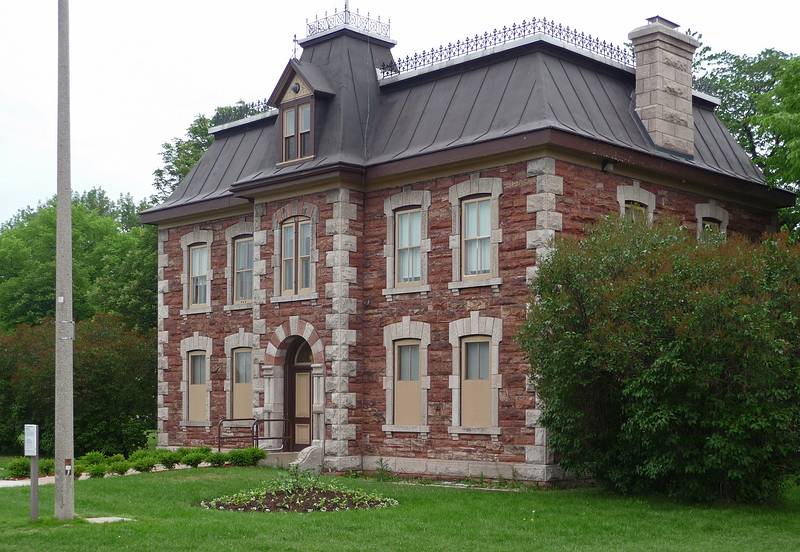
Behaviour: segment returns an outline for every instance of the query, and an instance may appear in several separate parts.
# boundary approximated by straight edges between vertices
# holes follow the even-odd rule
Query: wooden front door
[[[312,400],[311,351],[306,341],[302,341],[293,354],[289,355],[287,365],[287,387],[286,391],[287,403],[287,414],[289,438],[289,450],[298,451],[312,444]]]

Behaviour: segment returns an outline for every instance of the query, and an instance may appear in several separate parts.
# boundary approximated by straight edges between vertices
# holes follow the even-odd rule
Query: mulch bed
[[[385,506],[384,500],[378,498],[357,500],[349,493],[341,491],[323,490],[312,490],[301,495],[279,491],[267,494],[262,498],[252,500],[242,503],[227,502],[220,500],[215,501],[214,510],[276,512],[281,511],[303,513],[318,511],[331,511],[378,508]]]

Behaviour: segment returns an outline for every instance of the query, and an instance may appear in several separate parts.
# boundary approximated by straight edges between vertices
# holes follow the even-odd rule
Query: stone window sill
[[[413,285],[391,288],[382,290],[382,294],[390,298],[394,295],[408,294],[417,293],[429,293],[431,290],[431,286],[427,284],[420,284],[418,285]]]
[[[223,308],[224,311],[231,311],[251,309],[253,305],[251,301],[246,303],[243,303],[224,305]]]
[[[209,429],[211,425],[209,421],[180,421],[180,427],[204,427],[207,429]]]
[[[490,435],[494,437],[501,435],[501,428],[497,427],[475,427],[453,426],[448,426],[448,433],[452,435],[466,434],[475,435]]]
[[[242,420],[238,421],[223,421],[223,429],[228,428],[235,428],[252,427],[254,420]]]
[[[382,431],[388,433],[423,433],[427,434],[430,433],[430,426],[415,426],[393,425],[382,425]]]
[[[461,289],[468,288],[483,287],[487,287],[491,286],[496,291],[502,283],[502,278],[496,277],[497,278],[476,279],[472,280],[472,279],[453,282],[448,282],[448,289],[456,293]]]
[[[210,305],[205,307],[196,307],[185,309],[180,310],[180,315],[183,316],[197,314],[204,314],[211,313],[212,309]]]
[[[310,300],[314,300],[318,299],[318,293],[314,292],[315,293],[301,295],[283,296],[275,297],[271,297],[270,300],[271,303],[282,303],[300,301]]]

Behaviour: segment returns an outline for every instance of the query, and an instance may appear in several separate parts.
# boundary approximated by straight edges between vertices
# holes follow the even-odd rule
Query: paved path
[[[0,488],[21,487],[25,487],[30,486],[30,479],[24,479],[22,480],[0,480]],[[39,485],[45,485],[54,484],[55,478],[54,476],[39,477]]]

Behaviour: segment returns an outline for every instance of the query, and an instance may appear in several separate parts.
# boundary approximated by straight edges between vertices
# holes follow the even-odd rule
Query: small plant
[[[199,464],[206,460],[206,454],[199,452],[190,452],[183,457],[182,462],[183,463],[194,468],[198,468]]]
[[[391,472],[388,462],[382,457],[380,457],[377,462],[375,474],[377,480],[383,482],[392,480],[394,477]]]
[[[182,455],[178,453],[167,450],[158,450],[158,459],[159,463],[167,469],[173,469],[176,464],[180,463],[182,459]]]
[[[258,461],[266,457],[266,453],[262,449],[255,447],[248,448],[231,450],[228,454],[230,463],[235,466],[252,466],[257,465]]]
[[[38,469],[40,475],[45,476],[51,476],[55,474],[55,463],[53,459],[46,458],[40,460]]]
[[[104,463],[98,463],[96,464],[89,464],[86,469],[89,474],[91,478],[103,478],[109,469],[108,465]]]
[[[106,462],[110,465],[117,462],[121,462],[126,461],[124,455],[118,453],[111,456],[107,458]]]
[[[152,453],[149,455],[140,455],[130,461],[131,466],[137,471],[141,473],[146,473],[152,471],[155,466],[158,462],[158,459]]]
[[[127,459],[132,463],[140,459],[145,458],[150,458],[155,456],[155,451],[148,449],[138,449],[130,454]]]
[[[30,459],[26,457],[18,457],[20,458],[15,458],[8,463],[6,467],[6,477],[14,479],[22,478],[26,478],[30,476]]]
[[[131,463],[124,459],[111,462],[109,462],[108,467],[109,471],[116,474],[121,475],[125,475],[131,467]]]
[[[92,451],[83,455],[80,459],[83,463],[87,465],[98,464],[106,463],[106,456],[102,452],[96,451]]]
[[[221,467],[225,465],[229,458],[228,453],[218,452],[212,452],[207,456],[207,460],[212,466],[217,467]]]

